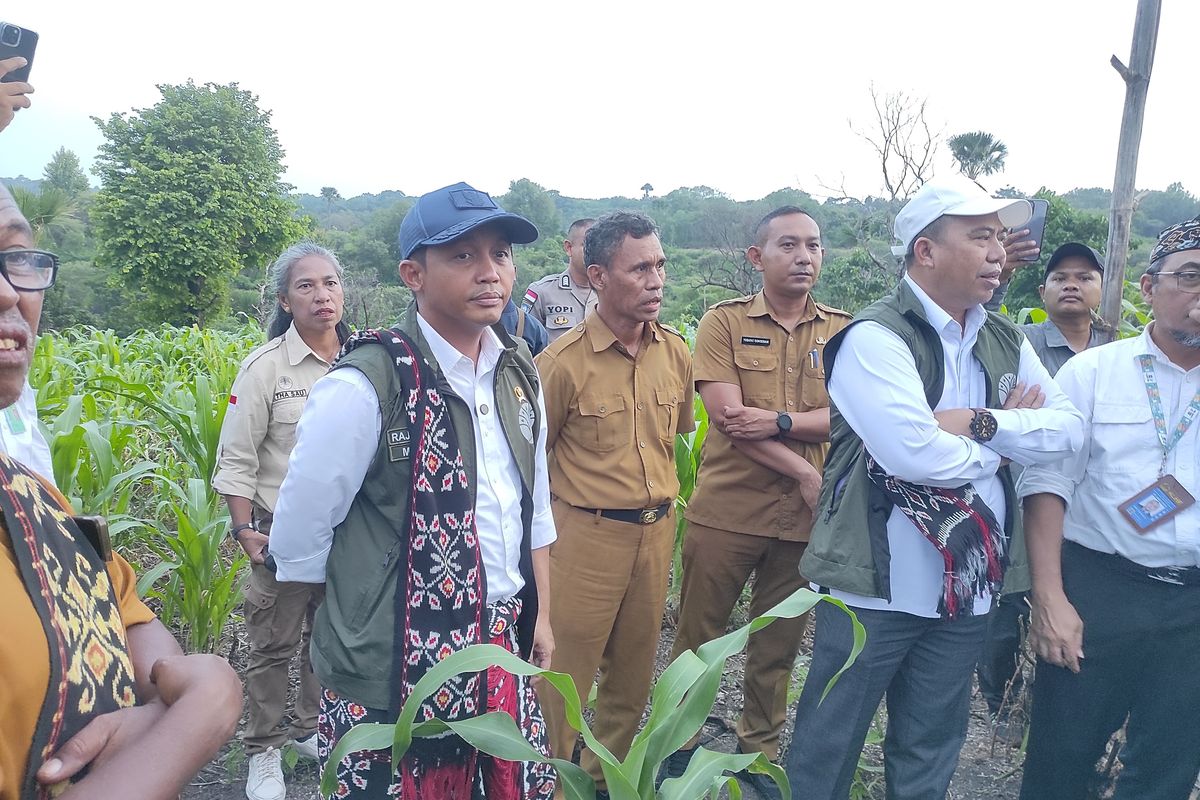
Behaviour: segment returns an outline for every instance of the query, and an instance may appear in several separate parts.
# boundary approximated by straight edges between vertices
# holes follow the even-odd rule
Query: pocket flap
[[[1153,418],[1148,403],[1121,403],[1097,401],[1093,408],[1092,421],[1096,423],[1109,424],[1139,424],[1148,422]]]
[[[603,418],[625,409],[625,401],[622,395],[582,395],[579,400],[579,410],[581,415]]]
[[[771,371],[777,367],[778,359],[776,354],[766,352],[736,351],[734,355],[736,366],[740,369],[755,371]]]
[[[678,389],[656,389],[656,398],[659,405],[666,406],[673,406],[678,404],[682,395],[682,391]]]
[[[291,400],[275,404],[272,409],[272,417],[273,421],[278,423],[293,424],[298,422],[303,410],[304,406],[303,402]]]

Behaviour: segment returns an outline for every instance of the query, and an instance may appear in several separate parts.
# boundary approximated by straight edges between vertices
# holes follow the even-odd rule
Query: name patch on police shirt
[[[292,389],[294,390],[276,391],[273,399],[277,401],[285,399],[302,398],[306,398],[309,392],[305,389]]]
[[[761,346],[767,347],[771,345],[771,339],[764,337],[743,336],[740,343],[744,345]]]
[[[387,438],[389,462],[396,462],[411,459],[411,434],[408,429],[399,428],[386,431]]]

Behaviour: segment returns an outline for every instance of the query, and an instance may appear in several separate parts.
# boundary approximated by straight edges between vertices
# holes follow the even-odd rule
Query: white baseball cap
[[[896,217],[894,225],[895,236],[902,244],[891,249],[896,256],[904,256],[919,233],[941,216],[983,216],[998,213],[1002,225],[1008,228],[1015,228],[1028,222],[1032,216],[1032,205],[1028,200],[994,198],[972,180],[960,175],[935,179],[924,184],[908,201]]]

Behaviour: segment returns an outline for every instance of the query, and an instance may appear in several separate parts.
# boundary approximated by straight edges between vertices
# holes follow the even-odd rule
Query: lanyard
[[[1200,388],[1194,395],[1179,422],[1175,427],[1169,440],[1167,434],[1165,415],[1162,407],[1160,390],[1158,385],[1151,355],[1143,354],[1139,358],[1148,399],[1163,455],[1159,471],[1160,479],[1165,473],[1167,460],[1170,452],[1178,443],[1190,427],[1192,422],[1200,411]]]

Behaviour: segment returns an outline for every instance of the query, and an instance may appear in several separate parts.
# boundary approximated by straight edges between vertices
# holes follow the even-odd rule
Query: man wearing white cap
[[[1032,464],[1058,460],[1081,446],[1082,420],[1013,323],[982,308],[998,285],[1004,258],[1002,231],[1029,220],[1029,202],[991,198],[973,182],[958,177],[926,184],[899,213],[894,229],[903,246],[907,274],[893,293],[869,307],[825,346],[825,367],[831,402],[831,444],[811,542],[801,562],[801,571],[815,586],[850,607],[867,630],[866,647],[822,700],[822,693],[853,650],[850,617],[828,603],[818,606],[813,654],[786,766],[794,791],[814,800],[846,799],[867,730],[885,694],[889,719],[884,749],[888,800],[944,798],[966,733],[972,672],[984,641],[987,614],[1000,592],[1028,589],[1028,568],[1009,463]]]

